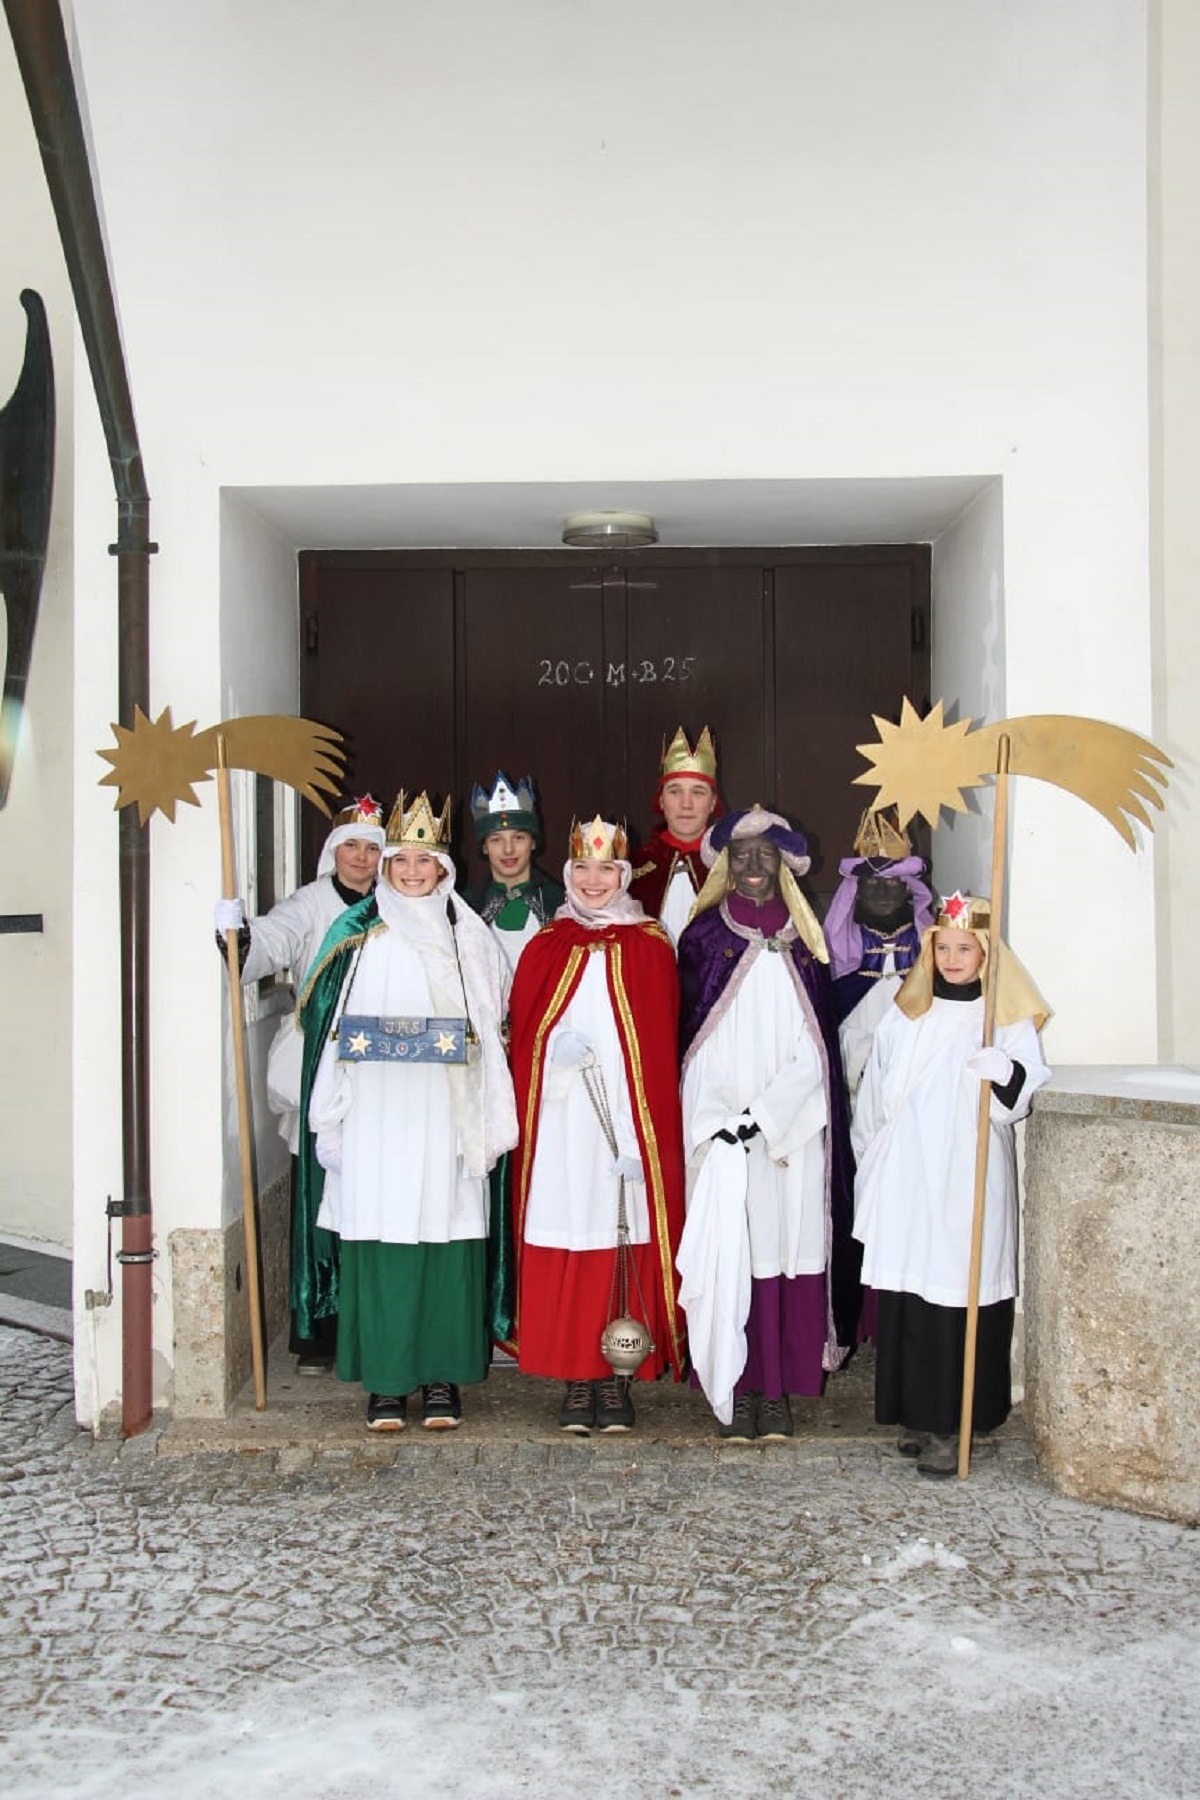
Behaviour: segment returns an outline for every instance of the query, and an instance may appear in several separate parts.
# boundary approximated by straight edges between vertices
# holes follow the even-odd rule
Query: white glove
[[[616,1176],[629,1182],[644,1183],[644,1172],[640,1157],[620,1155],[615,1158],[613,1165],[613,1171]]]
[[[563,1029],[555,1035],[550,1059],[557,1065],[568,1068],[579,1066],[592,1053],[592,1045],[579,1033],[569,1029]]]
[[[1007,1053],[996,1045],[979,1050],[967,1059],[966,1067],[982,1081],[986,1080],[997,1086],[1004,1087],[1013,1077],[1013,1062]]]
[[[318,1162],[327,1172],[338,1173],[341,1169],[342,1137],[340,1123],[328,1131],[318,1131],[315,1135],[315,1152]]]
[[[240,930],[245,922],[245,913],[243,901],[239,898],[228,899],[220,898],[214,904],[213,913],[215,928],[221,933],[231,930]]]

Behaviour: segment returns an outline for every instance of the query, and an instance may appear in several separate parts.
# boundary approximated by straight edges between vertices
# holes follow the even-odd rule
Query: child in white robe
[[[854,1235],[864,1244],[863,1281],[877,1291],[879,1304],[875,1410],[878,1423],[899,1425],[899,1452],[916,1457],[920,1474],[948,1477],[957,1467],[980,1082],[991,1082],[990,1123],[973,1414],[974,1430],[986,1433],[1003,1423],[1011,1407],[1010,1354],[1017,1275],[1017,1186],[1014,1123],[1027,1114],[1032,1096],[1049,1078],[1037,1035],[1050,1012],[1023,968],[1002,943],[999,947],[994,1044],[983,1049],[983,980],[991,947],[989,901],[956,894],[944,902],[923,937],[919,958],[877,1031],[851,1130],[857,1165]]]

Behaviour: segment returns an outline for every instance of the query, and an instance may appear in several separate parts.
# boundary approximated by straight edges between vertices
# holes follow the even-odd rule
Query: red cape
[[[633,861],[633,878],[629,890],[631,897],[640,902],[649,917],[656,919],[660,916],[669,883],[676,868],[681,867],[687,870],[696,894],[703,887],[708,874],[699,854],[699,840],[689,849],[680,848],[668,839],[665,826],[659,826],[645,845],[640,847]]]
[[[511,1348],[519,1342],[520,1269],[531,1168],[536,1149],[547,1039],[580,982],[589,955],[604,953],[609,995],[621,1044],[640,1148],[664,1314],[668,1322],[668,1357],[678,1379],[684,1370],[685,1338],[674,1259],[684,1224],[684,1179],[677,1040],[679,996],[675,956],[664,930],[653,922],[589,930],[571,920],[554,920],[524,948],[515,976],[510,1001],[510,1049],[521,1140],[513,1155],[513,1203],[518,1273],[518,1309]]]

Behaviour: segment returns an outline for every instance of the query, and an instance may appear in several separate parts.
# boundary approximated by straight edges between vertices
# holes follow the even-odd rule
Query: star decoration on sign
[[[327,814],[330,810],[324,795],[337,793],[344,763],[340,733],[312,721],[286,715],[259,715],[228,720],[197,734],[195,720],[175,728],[169,706],[153,722],[135,705],[133,728],[113,723],[117,748],[99,750],[98,755],[113,766],[98,784],[118,788],[117,809],[136,803],[142,826],[159,810],[173,823],[179,802],[199,806],[194,784],[208,780],[218,763],[218,737],[223,738],[227,765],[252,771],[292,786]]]
[[[369,1048],[369,1037],[365,1032],[359,1031],[348,1040],[348,1049],[352,1054],[365,1056]]]
[[[435,1046],[442,1056],[450,1054],[455,1049],[455,1039],[452,1033],[440,1032],[437,1038]]]
[[[1137,849],[1131,820],[1153,829],[1148,805],[1162,811],[1171,759],[1152,742],[1121,727],[1073,715],[1031,715],[975,726],[970,718],[946,725],[940,699],[923,719],[905,697],[899,724],[874,716],[879,742],[856,746],[872,767],[855,778],[855,784],[878,788],[874,809],[895,806],[901,828],[919,812],[936,829],[942,809],[967,812],[966,791],[984,785],[998,773],[1000,737],[1009,739],[1008,774],[1035,777],[1066,790],[1090,805],[1114,827],[1131,849]]]
[[[859,752],[874,766],[870,772],[856,777],[857,784],[879,786],[876,810],[895,805],[902,826],[919,811],[935,827],[942,805],[960,813],[967,810],[964,790],[983,785],[990,770],[985,758],[984,771],[979,771],[978,744],[964,744],[972,721],[968,719],[946,726],[943,720],[943,702],[939,700],[923,721],[905,697],[899,726],[876,716],[873,720],[879,732],[879,744],[858,745]]]

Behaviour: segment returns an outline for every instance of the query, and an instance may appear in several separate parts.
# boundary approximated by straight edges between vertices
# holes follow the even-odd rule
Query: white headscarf
[[[628,892],[632,877],[632,865],[628,860],[612,859],[612,863],[621,873],[620,887],[602,908],[589,908],[574,894],[571,875],[576,859],[568,859],[563,869],[565,899],[555,916],[561,919],[571,919],[589,929],[599,929],[609,925],[627,925],[642,922],[647,916],[640,902],[629,897]]]
[[[342,844],[353,839],[374,844],[383,852],[385,841],[385,832],[383,824],[375,825],[357,822],[334,827],[329,834],[321,851],[317,869],[317,877],[336,875],[336,849]]]

